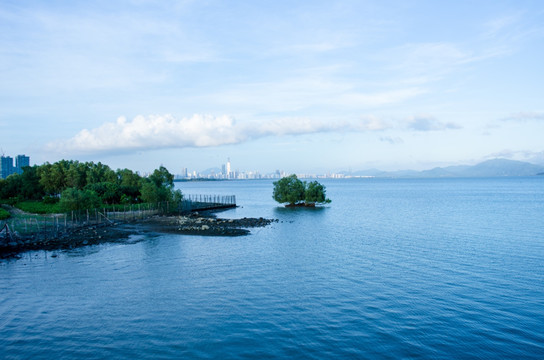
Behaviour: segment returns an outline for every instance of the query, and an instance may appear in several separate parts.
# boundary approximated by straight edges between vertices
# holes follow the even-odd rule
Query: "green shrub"
[[[51,196],[47,195],[43,197],[43,203],[46,204],[55,204],[59,202],[59,198],[55,196]]]
[[[285,177],[273,183],[274,187],[273,192],[273,197],[277,202],[282,203],[288,203],[292,205],[303,201],[305,196],[305,186],[303,182],[297,178],[295,174]]]
[[[330,199],[326,198],[326,187],[316,181],[308,183],[300,180],[294,174],[274,182],[273,199],[280,203],[287,203],[291,206],[296,205],[314,206],[317,204],[331,203]]]
[[[62,212],[59,203],[51,204],[47,204],[43,202],[39,201],[23,201],[18,203],[14,206],[26,212],[36,214],[49,214],[60,213]]]
[[[101,204],[99,196],[95,191],[89,190],[81,190],[74,188],[68,188],[62,192],[61,199],[59,203],[60,208],[65,212],[76,210],[80,210],[98,208]]]
[[[4,209],[0,208],[0,220],[4,220],[9,218],[12,215],[9,212]]]
[[[9,197],[11,198],[6,198],[0,199],[0,204],[5,204],[13,206],[18,202],[22,200],[18,197]]]
[[[305,201],[307,204],[324,203],[329,203],[332,201],[326,197],[326,190],[324,186],[316,181],[306,183],[305,196]]]

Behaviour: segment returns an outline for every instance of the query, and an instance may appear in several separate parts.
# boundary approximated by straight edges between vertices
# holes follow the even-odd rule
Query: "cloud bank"
[[[47,148],[65,151],[74,151],[87,153],[118,152],[134,150],[179,147],[204,147],[238,143],[244,140],[234,129],[234,120],[227,116],[214,117],[203,115],[197,115],[179,120],[170,115],[153,115],[148,117],[138,116],[131,121],[123,117],[119,117],[116,122],[108,122],[94,129],[85,129],[76,134],[72,139],[58,143],[50,143]]]
[[[87,153],[122,152],[149,149],[199,147],[211,147],[238,143],[267,136],[299,135],[323,132],[355,130],[359,131],[371,128],[373,124],[346,122],[330,122],[314,121],[303,118],[288,118],[266,121],[243,123],[238,123],[230,116],[216,116],[196,114],[191,117],[179,119],[171,115],[136,116],[133,120],[128,120],[124,117],[120,117],[114,122],[108,122],[94,129],[84,129],[68,140],[48,144],[47,149],[53,151]]]
[[[197,148],[237,144],[247,141],[270,136],[300,135],[333,132],[381,132],[399,127],[412,131],[446,130],[458,127],[454,124],[440,122],[432,117],[411,117],[407,126],[389,121],[370,115],[364,116],[354,121],[323,121],[304,118],[283,118],[240,123],[228,115],[218,116],[196,114],[191,117],[179,118],[168,114],[163,115],[136,116],[132,121],[120,116],[115,122],[107,122],[94,129],[84,129],[68,140],[50,143],[46,146],[49,151],[65,153],[120,153],[141,150],[190,147]],[[398,138],[383,137],[388,143],[401,143]]]

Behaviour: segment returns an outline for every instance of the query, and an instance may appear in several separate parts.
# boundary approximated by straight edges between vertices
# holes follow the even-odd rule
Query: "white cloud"
[[[517,150],[506,149],[501,151],[489,154],[483,158],[486,159],[505,158],[513,160],[524,161],[536,164],[544,164],[544,151]]]
[[[309,118],[293,117],[276,118],[267,120],[238,122],[231,116],[217,116],[197,114],[187,118],[178,118],[169,114],[163,115],[137,116],[130,121],[121,116],[114,122],[107,122],[93,129],[84,129],[68,140],[49,143],[46,148],[51,151],[63,153],[118,153],[139,150],[192,147],[196,148],[211,147],[234,144],[270,136],[302,135],[331,132],[357,132],[386,131],[391,129],[425,131],[456,129],[460,127],[456,124],[440,122],[430,115],[414,116],[403,122],[393,120],[389,121],[373,115],[366,115],[357,120],[318,120]],[[402,139],[383,136],[380,140],[391,143],[402,143]]]
[[[399,71],[409,77],[423,77],[440,78],[461,64],[468,62],[473,56],[457,44],[442,42],[434,43],[411,43],[387,50],[381,55],[384,61],[388,62],[391,69]]]
[[[407,128],[411,130],[420,131],[432,131],[454,129],[460,129],[461,126],[452,122],[444,123],[429,115],[420,115],[408,118]]]
[[[372,131],[379,131],[388,129],[392,127],[392,125],[382,119],[372,115],[366,115],[361,118],[361,122],[359,125],[360,129],[362,129]]]
[[[540,120],[544,120],[544,112],[517,112],[519,113],[514,113],[502,119],[504,121],[523,121]]]
[[[380,141],[385,142],[387,142],[394,145],[396,144],[400,144],[404,143],[403,139],[399,137],[393,137],[385,136],[380,138]]]
[[[241,123],[237,123],[232,117],[194,114],[192,117],[179,119],[171,115],[136,116],[132,121],[120,116],[116,122],[108,122],[94,129],[84,129],[69,140],[51,143],[47,145],[48,150],[62,152],[94,153],[115,152],[123,152],[148,149],[197,147],[210,147],[240,143],[253,139],[269,136],[300,135],[323,132],[346,131],[358,131],[377,130],[380,126],[377,119],[373,122],[366,119],[360,122],[340,121],[325,122],[302,118],[283,118],[265,121]]]
[[[214,117],[207,115],[195,115],[189,118],[177,119],[170,115],[153,115],[148,117],[138,116],[130,121],[123,117],[118,118],[116,122],[108,122],[95,129],[85,129],[81,131],[72,138],[64,142],[48,144],[48,148],[53,150],[86,152],[90,153],[114,151],[124,151],[142,149],[150,149],[184,147],[203,147],[237,143],[242,141],[235,129],[234,120],[227,116]]]
[[[236,85],[229,89],[201,96],[197,100],[223,107],[227,106],[236,110],[257,109],[261,112],[279,112],[298,111],[311,108],[322,107],[332,108],[342,111],[365,108],[375,108],[395,104],[399,104],[417,97],[428,92],[425,88],[414,86],[381,90],[367,89],[361,90],[357,84],[349,80],[337,78],[332,74],[319,74],[262,82],[258,82]]]
[[[483,33],[483,37],[490,38],[495,38],[501,35],[505,31],[509,31],[512,27],[520,22],[522,18],[521,12],[515,12],[517,13],[507,15],[493,19],[485,23],[484,26],[485,32]]]
[[[328,102],[334,105],[351,106],[377,107],[389,104],[400,103],[417,96],[426,93],[426,90],[415,87],[414,88],[410,88],[395,90],[373,93],[369,93],[349,92],[344,94],[340,94],[337,98],[331,98]]]

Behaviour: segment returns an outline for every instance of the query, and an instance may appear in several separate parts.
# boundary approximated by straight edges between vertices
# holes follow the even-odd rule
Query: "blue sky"
[[[436,166],[475,163],[495,156],[544,164],[544,2],[540,1],[257,1],[1,1],[0,8],[0,146],[6,155],[29,154],[32,163],[52,162],[63,158],[106,163],[112,167],[148,171],[163,165],[178,174],[183,167],[199,170],[221,165],[229,156],[235,169],[266,172],[282,169],[288,172],[318,172],[367,169],[424,169]]]

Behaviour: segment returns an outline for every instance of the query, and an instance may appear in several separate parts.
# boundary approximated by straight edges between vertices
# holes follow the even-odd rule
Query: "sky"
[[[197,0],[193,1],[56,1],[0,0],[0,150],[6,155],[27,154],[34,165],[66,159],[101,162],[113,168],[128,168],[146,173],[163,165],[173,173],[219,167],[230,158],[233,168],[241,171],[319,173],[377,168],[382,170],[423,169],[449,165],[471,164],[498,157],[544,164],[544,1],[513,0],[445,1],[426,0],[286,1]]]

